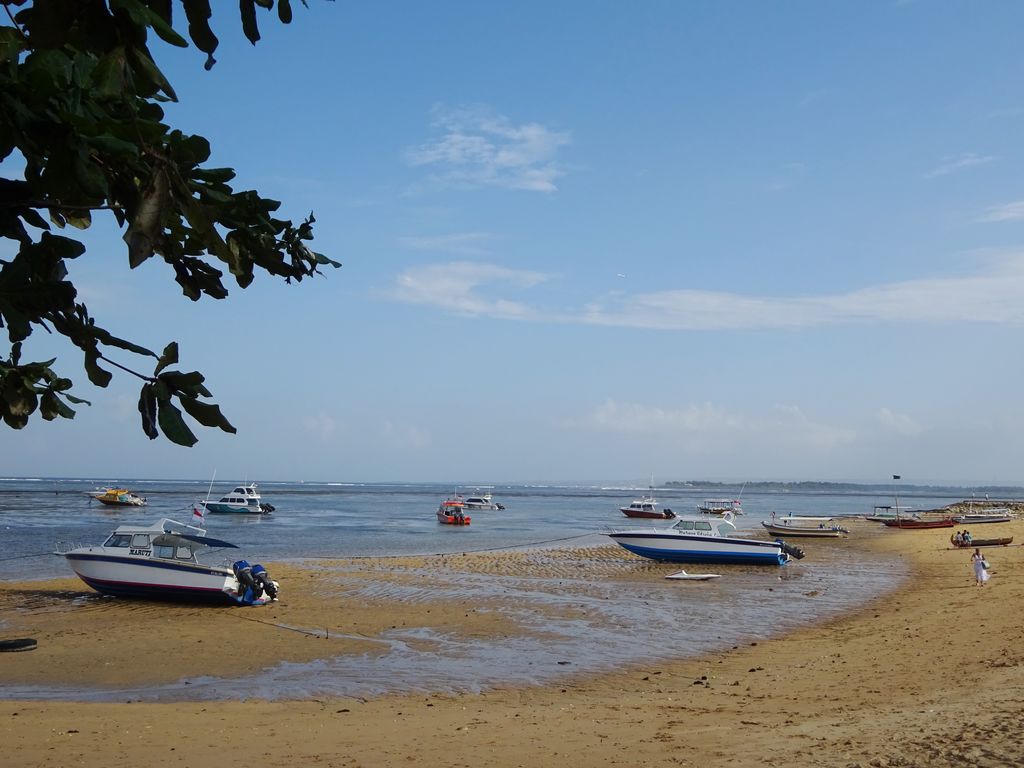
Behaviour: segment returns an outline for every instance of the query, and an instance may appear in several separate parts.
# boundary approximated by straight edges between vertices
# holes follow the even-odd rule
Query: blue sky
[[[26,354],[37,360],[56,353],[92,404],[73,421],[0,434],[0,464],[7,475],[66,475],[327,480],[648,482],[675,479],[805,479],[965,483],[1024,482],[1021,349],[1024,297],[1024,68],[1019,42],[1024,6],[1014,2],[567,2],[310,3],[287,28],[261,14],[262,42],[252,48],[227,8],[215,20],[221,44],[213,71],[202,70],[203,54],[154,43],[152,50],[182,99],[168,110],[173,125],[211,138],[215,165],[237,168],[240,184],[282,201],[286,216],[317,215],[315,247],[345,264],[323,278],[288,287],[265,276],[221,302],[188,302],[157,258],[130,272],[120,235],[110,222],[95,225],[72,275],[91,311],[112,331],[156,349],[177,339],[184,370],[201,369],[238,435],[202,431],[192,450],[147,440],[138,428],[136,382],[119,375],[108,390],[94,390],[77,368],[81,357],[36,333]]]

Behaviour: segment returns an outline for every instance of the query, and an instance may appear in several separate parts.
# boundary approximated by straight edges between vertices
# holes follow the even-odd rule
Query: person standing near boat
[[[981,553],[979,548],[975,548],[974,553],[971,558],[977,586],[984,586],[990,577],[988,571],[989,565],[984,555]]]

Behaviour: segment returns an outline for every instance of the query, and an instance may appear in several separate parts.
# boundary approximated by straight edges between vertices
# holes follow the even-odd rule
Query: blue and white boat
[[[623,529],[606,534],[629,552],[654,560],[672,562],[783,565],[793,558],[803,558],[802,551],[781,541],[765,541],[732,536],[736,529],[731,512],[726,512],[720,519],[710,519],[705,516],[683,516],[671,527]]]
[[[217,501],[204,500],[199,502],[207,512],[217,514],[251,514],[262,515],[272,513],[275,509],[272,505],[262,502],[255,483],[237,486],[230,493],[226,494]]]
[[[123,525],[115,529],[103,544],[58,550],[81,580],[99,593],[118,597],[227,604],[258,604],[277,597],[277,584],[269,580],[262,566],[251,566],[245,561],[210,563],[210,553],[217,549],[237,549],[236,545],[207,536],[203,529],[162,518],[151,526]]]

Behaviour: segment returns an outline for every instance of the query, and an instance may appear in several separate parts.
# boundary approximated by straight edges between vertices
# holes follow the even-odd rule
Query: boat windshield
[[[125,548],[129,547],[131,539],[131,535],[127,534],[120,534],[114,533],[105,541],[103,546],[108,547],[112,547]]]
[[[713,530],[710,522],[704,521],[682,520],[673,527],[683,531],[707,533]]]

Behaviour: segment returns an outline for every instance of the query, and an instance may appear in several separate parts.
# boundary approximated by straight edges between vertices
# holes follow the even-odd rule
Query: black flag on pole
[[[893,480],[900,480],[902,476],[898,475],[893,475]]]

